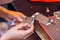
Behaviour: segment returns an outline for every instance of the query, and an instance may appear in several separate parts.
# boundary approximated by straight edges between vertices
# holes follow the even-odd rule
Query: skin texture
[[[14,18],[18,21],[22,21],[21,17],[26,17],[22,12],[18,12],[9,10],[1,6],[0,7],[0,17],[5,18],[3,19],[7,19],[5,20],[12,22],[10,21]]]
[[[32,24],[27,30],[21,30],[23,29],[25,28],[23,27],[29,27],[25,25],[29,25],[26,23],[19,23],[21,24],[17,24],[17,25],[13,27],[4,34],[0,39],[1,40],[14,40],[21,39],[19,40],[25,39],[30,36],[33,32],[34,28],[34,26]],[[6,20],[11,22],[14,17],[17,21],[22,22],[21,16],[22,17],[26,17],[23,13],[14,11],[9,10],[1,6],[0,7],[0,17],[6,19]],[[20,30],[17,29],[22,29]]]
[[[0,0],[0,4],[7,4],[12,2],[16,0]]]
[[[13,27],[8,31],[1,37],[1,40],[14,40],[21,39],[19,40],[24,39],[25,39],[30,36],[33,32],[34,28],[34,26],[32,25],[26,30],[22,30],[23,27],[29,27],[25,25],[29,25],[26,23],[21,23]],[[22,29],[20,30],[17,29]]]

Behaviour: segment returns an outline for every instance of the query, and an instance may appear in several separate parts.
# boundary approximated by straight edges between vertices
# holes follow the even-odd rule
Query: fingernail
[[[21,23],[23,21],[20,17],[19,20]]]
[[[29,28],[31,25],[28,25]]]
[[[29,28],[31,25],[27,23],[26,24]]]

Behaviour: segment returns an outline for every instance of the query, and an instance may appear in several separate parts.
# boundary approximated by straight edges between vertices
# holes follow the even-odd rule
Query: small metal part
[[[38,12],[37,12],[33,15],[34,17],[34,19],[40,22],[45,25],[51,24],[49,23],[51,20],[49,18],[45,16]]]
[[[50,18],[50,15],[49,18],[49,19],[47,24],[45,25],[48,25],[53,24],[53,19]]]
[[[48,7],[46,7],[46,12],[48,12],[49,14],[50,11]]]
[[[45,25],[49,25],[54,23],[52,19]]]
[[[11,26],[16,25],[16,19],[13,19],[11,23]]]
[[[50,24],[57,25],[55,24],[57,23],[53,22]]]
[[[60,11],[57,11],[53,13],[56,18],[59,19],[60,19]]]

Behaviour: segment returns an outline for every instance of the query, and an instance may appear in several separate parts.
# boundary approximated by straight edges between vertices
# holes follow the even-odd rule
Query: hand
[[[20,24],[19,24],[13,27],[1,37],[1,40],[3,39],[3,40],[16,39],[25,39],[31,35],[33,33],[34,27],[32,24],[31,27],[26,30],[22,30],[22,28],[27,27],[29,27],[27,25],[29,24],[25,23],[22,23]],[[21,30],[18,30],[19,29]]]
[[[26,17],[23,13],[14,11],[9,10],[1,6],[0,7],[0,17],[1,17],[7,20],[7,21],[11,21],[14,17],[17,21],[22,21],[21,17]]]

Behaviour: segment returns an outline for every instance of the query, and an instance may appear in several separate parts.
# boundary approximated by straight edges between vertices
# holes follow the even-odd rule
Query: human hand
[[[6,20],[11,22],[13,18],[14,20],[14,18],[18,21],[22,21],[21,17],[26,17],[23,13],[14,11],[9,10],[1,6],[0,7],[0,17],[5,18],[3,19],[7,19]]]
[[[27,30],[23,30],[24,28],[25,27],[29,27],[27,25],[29,24],[26,23],[22,23],[20,24],[19,24],[13,27],[1,37],[1,40],[3,39],[3,40],[16,39],[25,39],[31,35],[33,33],[34,27],[32,24]]]

